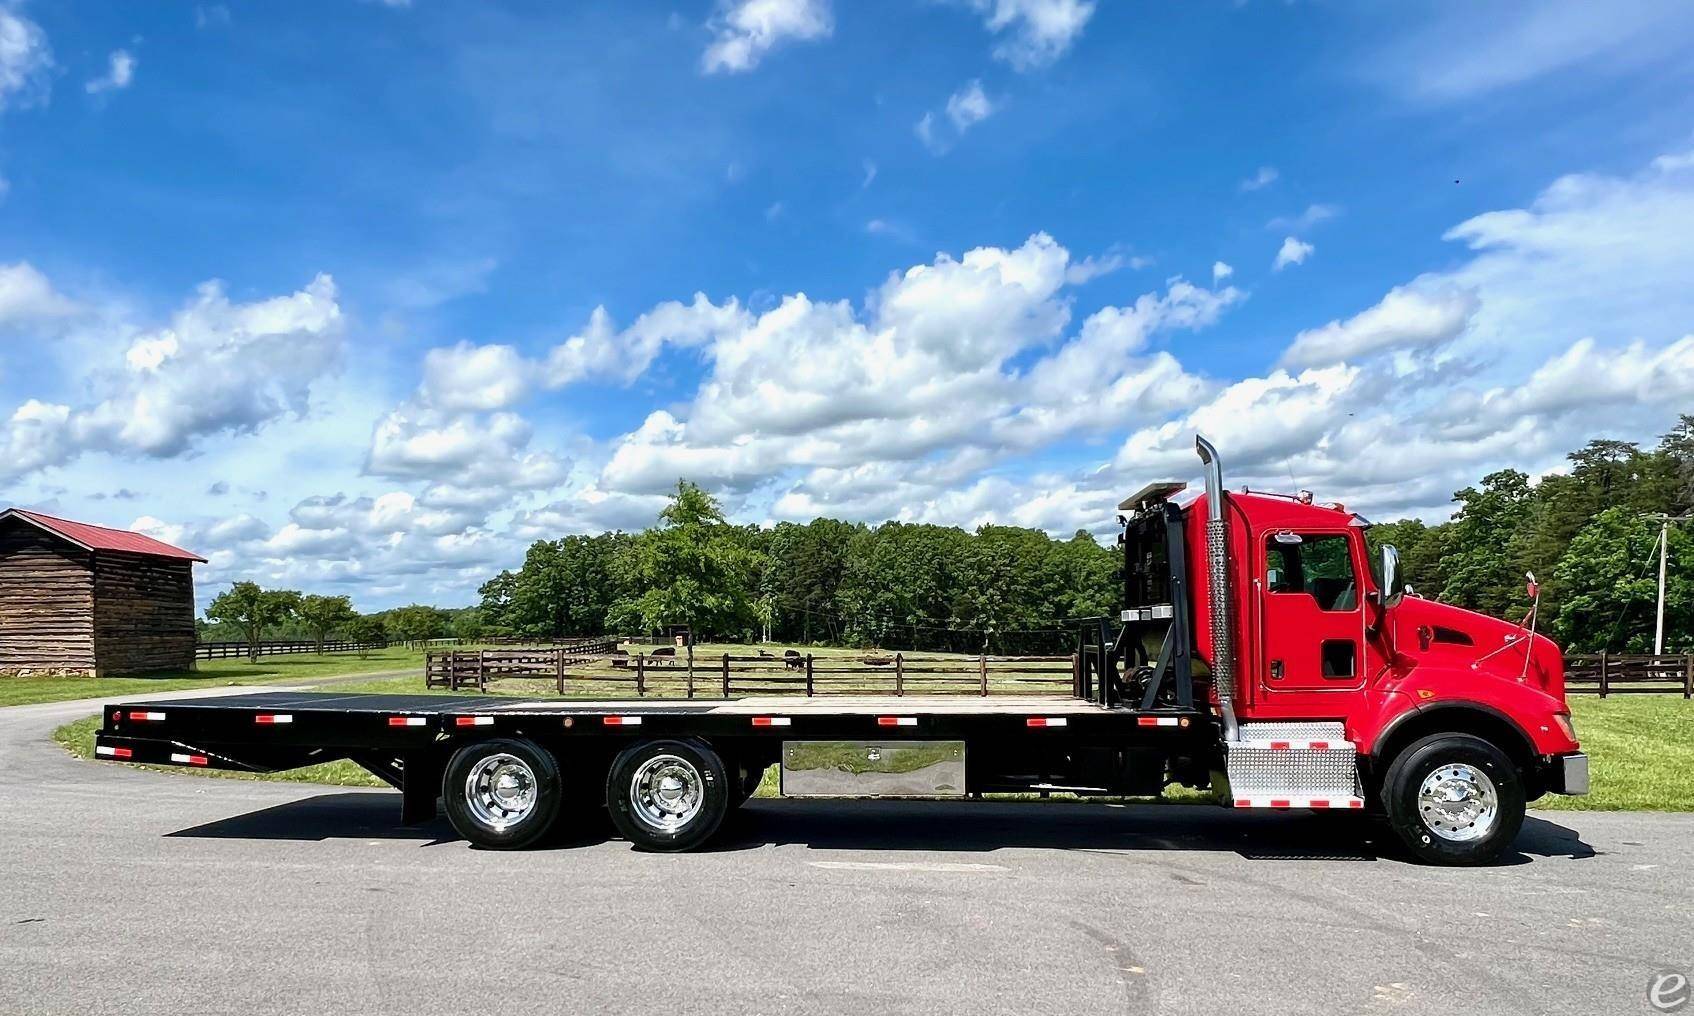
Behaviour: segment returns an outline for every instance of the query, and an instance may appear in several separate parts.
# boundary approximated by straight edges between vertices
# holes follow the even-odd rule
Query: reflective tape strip
[[[751,722],[752,726],[758,727],[791,726],[791,718],[787,717],[760,717],[756,716],[751,718]]]
[[[876,719],[879,726],[917,726],[917,717],[912,717],[881,716]]]
[[[642,717],[638,716],[604,716],[602,719],[603,724],[609,726],[635,726],[642,724]]]
[[[1272,741],[1269,745],[1270,750],[1290,750],[1290,742],[1286,741]]]
[[[203,766],[208,765],[208,760],[205,756],[176,753],[172,753],[169,759],[173,762],[192,765]]]
[[[132,721],[142,721],[158,722],[166,720],[166,714],[161,711],[132,711],[128,713],[128,718]]]
[[[1038,728],[1063,727],[1068,725],[1068,719],[1061,717],[1030,717],[1026,719],[1026,726]]]
[[[1247,797],[1234,799],[1234,808],[1306,809],[1339,809],[1358,810],[1364,807],[1364,799],[1357,797],[1320,797],[1264,798]]]
[[[291,724],[294,717],[290,714],[259,714],[255,716],[255,723],[260,725]]]
[[[125,747],[118,747],[101,745],[96,747],[96,754],[103,756],[117,758],[129,758],[133,757],[133,753],[132,749]]]
[[[1174,727],[1179,725],[1179,719],[1175,717],[1158,717],[1144,716],[1138,718],[1137,722],[1139,726],[1148,727]]]
[[[387,720],[388,726],[395,727],[420,727],[426,725],[427,721],[425,717],[419,716],[390,716]]]
[[[483,726],[492,725],[494,721],[493,717],[489,716],[459,716],[455,718],[455,726]]]

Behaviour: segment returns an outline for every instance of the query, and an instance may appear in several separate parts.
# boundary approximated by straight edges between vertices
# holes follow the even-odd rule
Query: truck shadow
[[[774,845],[795,845],[827,850],[986,852],[1009,847],[1105,851],[1229,851],[1256,861],[1403,861],[1405,856],[1382,823],[1354,813],[1232,811],[1212,806],[1058,802],[805,801],[756,799],[730,815],[707,851],[730,852]],[[415,840],[425,845],[455,843],[459,838],[443,817],[413,828],[400,825],[398,794],[328,793],[172,832],[171,837],[305,841],[357,838]],[[1529,816],[1513,848],[1496,865],[1525,864],[1538,857],[1589,858],[1597,853],[1572,829],[1540,816]],[[567,817],[542,849],[569,849],[604,844],[616,837],[603,811]]]

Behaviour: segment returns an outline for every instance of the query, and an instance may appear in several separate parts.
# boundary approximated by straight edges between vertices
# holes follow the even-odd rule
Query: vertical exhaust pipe
[[[1206,468],[1205,485],[1207,500],[1207,549],[1209,612],[1212,640],[1212,672],[1222,714],[1224,740],[1235,741],[1238,737],[1238,728],[1233,706],[1235,661],[1227,547],[1227,524],[1224,512],[1224,493],[1221,464],[1215,447],[1202,436],[1196,435],[1196,449]]]

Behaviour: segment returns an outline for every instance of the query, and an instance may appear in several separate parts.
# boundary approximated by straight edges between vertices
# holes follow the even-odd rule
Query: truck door
[[[1282,530],[1264,536],[1255,584],[1259,602],[1260,684],[1273,699],[1282,694],[1351,690],[1362,687],[1366,670],[1361,571],[1352,546],[1357,542],[1344,532],[1298,532]]]

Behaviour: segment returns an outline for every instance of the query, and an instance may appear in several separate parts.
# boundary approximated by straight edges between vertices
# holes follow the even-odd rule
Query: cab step
[[[1242,723],[1239,740],[1226,744],[1226,765],[1231,800],[1237,808],[1327,808],[1353,810],[1365,807],[1358,785],[1356,746],[1345,738],[1342,724],[1315,722],[1281,723]]]

